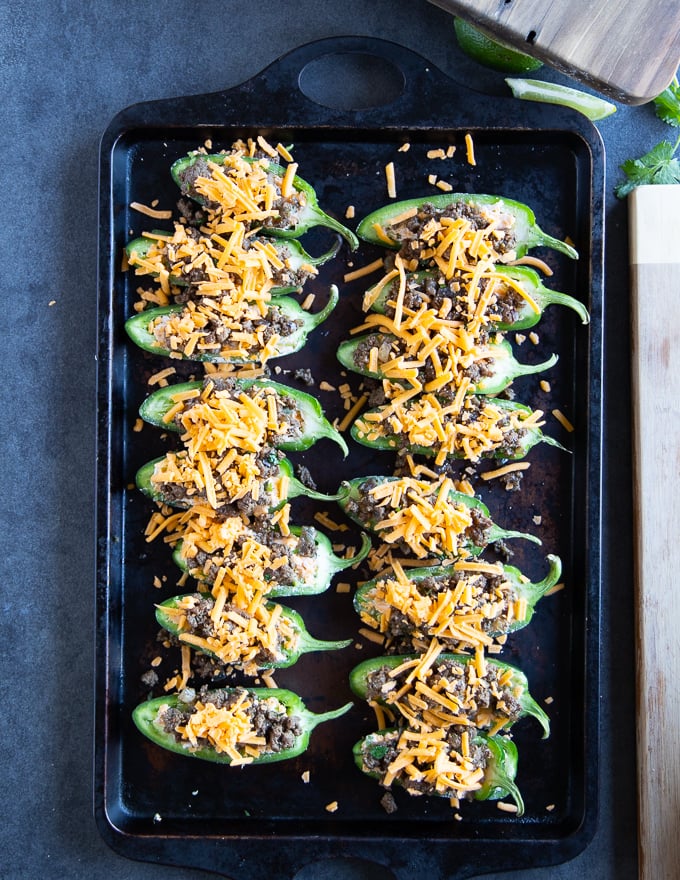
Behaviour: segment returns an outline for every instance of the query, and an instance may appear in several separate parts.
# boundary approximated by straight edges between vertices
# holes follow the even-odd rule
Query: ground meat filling
[[[394,676],[391,666],[381,666],[369,674],[367,680],[367,695],[369,700],[382,701],[395,708],[407,718],[411,727],[432,724],[427,715],[433,711],[441,712],[441,704],[430,695],[434,693],[443,697],[457,706],[456,717],[461,721],[446,726],[459,734],[472,727],[478,730],[488,730],[496,724],[511,724],[520,717],[522,710],[521,703],[514,693],[515,683],[505,681],[505,668],[486,662],[484,675],[478,675],[474,663],[440,658],[423,677],[418,676],[410,685],[407,679],[412,670],[408,669]],[[425,684],[427,689],[419,689],[418,682]]]
[[[399,253],[405,261],[420,260],[421,250],[430,244],[430,240],[423,240],[423,232],[431,221],[437,221],[442,218],[463,219],[468,220],[473,230],[485,229],[495,220],[492,242],[495,253],[500,256],[513,252],[516,246],[516,237],[513,229],[515,220],[512,215],[502,210],[502,205],[486,206],[460,201],[439,209],[430,203],[426,203],[420,206],[415,216],[396,224],[389,226],[386,231],[390,237],[401,245]]]
[[[466,283],[460,272],[456,272],[450,280],[446,280],[442,275],[407,276],[403,303],[404,309],[416,312],[424,306],[433,312],[446,314],[446,320],[466,322],[472,318],[466,296]],[[502,276],[497,276],[493,296],[486,310],[487,321],[511,324],[520,318],[525,301],[513,287],[503,283]],[[393,318],[395,314],[395,308],[387,303],[393,298],[387,296],[384,312],[388,317]],[[486,290],[490,280],[482,277],[479,281],[479,296]],[[478,339],[482,343],[487,341],[488,334],[483,330]],[[399,282],[393,281],[390,288],[396,296]]]
[[[205,685],[197,692],[190,688],[185,688],[179,695],[179,700],[176,708],[166,707],[158,719],[164,731],[175,736],[178,742],[186,741],[177,728],[183,728],[197,709],[197,704],[208,704],[217,708],[230,708],[237,704],[247,693],[249,706],[245,710],[254,735],[265,738],[266,742],[262,749],[264,753],[275,753],[295,747],[297,739],[303,732],[302,722],[297,716],[288,714],[283,706],[270,698],[265,700],[257,698],[242,688],[226,689],[210,689]],[[198,746],[209,746],[208,741],[199,739]]]

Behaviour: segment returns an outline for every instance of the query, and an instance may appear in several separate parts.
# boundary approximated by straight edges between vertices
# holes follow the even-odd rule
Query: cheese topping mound
[[[160,706],[155,723],[161,730],[172,734],[189,749],[210,748],[229,757],[231,765],[237,766],[249,764],[265,754],[292,747],[302,728],[298,718],[287,714],[286,707],[273,696],[262,698],[242,688],[236,688],[231,693],[216,691],[203,694],[185,707],[181,701],[175,709],[166,704]],[[283,732],[277,737],[268,736],[268,732],[275,726]]]
[[[445,476],[435,481],[419,480],[409,476],[379,483],[368,491],[375,508],[377,520],[374,527],[386,544],[403,543],[419,558],[436,555],[465,557],[470,554],[469,544],[481,546],[491,522],[480,511],[450,496],[454,490],[453,480]]]
[[[266,738],[256,733],[247,711],[250,704],[245,692],[234,706],[218,708],[212,704],[204,704],[199,702],[186,724],[178,726],[177,732],[194,747],[198,746],[199,739],[204,740],[218,752],[229,755],[232,764],[237,765],[250,763],[263,752],[266,745]]]
[[[196,594],[191,594],[181,597],[173,607],[164,606],[163,611],[174,623],[180,642],[212,655],[225,664],[242,670],[249,675],[255,675],[262,668],[284,659],[287,653],[294,651],[299,642],[300,632],[290,619],[282,615],[282,607],[277,604],[266,605],[262,600],[262,591],[257,595],[248,610],[229,603],[229,589],[223,584],[214,590],[218,598]]]
[[[363,622],[409,650],[423,650],[434,637],[448,650],[465,650],[491,646],[516,621],[526,619],[526,602],[521,601],[513,584],[505,578],[501,566],[482,562],[458,561],[440,574],[418,579],[409,578],[399,563],[393,561],[394,576],[379,579],[365,595],[366,608],[359,613]]]
[[[377,772],[381,777],[382,786],[388,787],[396,781],[411,794],[434,794],[456,798],[474,793],[482,787],[488,752],[486,748],[461,737],[457,748],[447,737],[444,729],[424,733],[406,728],[369,735],[363,750],[363,765],[370,772]],[[370,753],[374,749],[383,756],[377,760]]]
[[[230,589],[230,602],[248,610],[257,598],[267,594],[280,584],[305,583],[312,581],[317,570],[315,528],[302,529],[299,536],[290,532],[286,537],[274,524],[259,522],[256,527],[245,515],[218,515],[208,504],[197,504],[188,510],[169,514],[155,513],[147,529],[152,539],[166,530],[165,542],[173,546],[181,542],[180,557],[185,563],[190,574],[198,579],[213,584],[213,597],[220,586],[225,585]]]
[[[515,218],[505,207],[501,200],[490,205],[457,202],[442,211],[431,205],[422,205],[415,215],[402,219],[398,217],[384,227],[384,231],[390,241],[401,243],[401,255],[417,264],[427,262],[436,263],[446,278],[451,277],[456,268],[473,266],[480,262],[487,263],[512,261],[516,257],[514,228]]]
[[[256,452],[284,437],[290,439],[300,436],[302,429],[302,418],[300,410],[296,408],[292,397],[281,397],[274,388],[253,386],[243,389],[234,388],[229,381],[224,382],[208,380],[200,396],[187,399],[182,395],[167,413],[166,422],[174,418],[182,430],[181,438],[189,455],[193,460],[201,452],[221,456],[232,448],[245,452]]]
[[[296,287],[317,273],[317,269],[307,262],[296,266],[289,248],[283,243],[276,243],[259,238],[247,231],[245,226],[234,221],[232,231],[228,234],[224,218],[210,216],[199,231],[175,221],[173,233],[144,232],[144,247],[130,253],[128,261],[137,276],[151,275],[159,278],[163,287],[167,284],[189,287],[191,296],[211,295],[218,291],[236,291],[241,287],[257,300],[269,294],[274,287]]]
[[[501,454],[511,456],[521,452],[523,442],[529,430],[538,428],[544,424],[541,411],[527,411],[500,406],[493,401],[474,396],[462,398],[458,393],[452,401],[442,400],[433,394],[425,393],[414,400],[402,401],[398,399],[358,418],[354,424],[359,438],[371,442],[380,439],[394,440],[396,445],[404,440],[411,446],[424,447],[436,454],[435,464],[440,465],[449,457],[463,458],[471,462],[476,462],[483,458]]]
[[[187,450],[167,453],[155,466],[151,479],[151,486],[168,500],[187,506],[205,501],[216,510],[228,505],[248,501],[254,515],[261,516],[287,497],[288,476],[278,473],[278,467],[264,462],[262,455],[248,452],[244,453],[232,449],[220,456],[200,450],[193,459]]]
[[[281,340],[291,336],[302,326],[298,320],[288,318],[280,308],[274,305],[235,299],[230,293],[188,301],[181,309],[154,317],[149,323],[148,329],[158,344],[170,352],[169,357],[210,357],[239,362],[254,362],[262,365],[278,354]]]
[[[369,673],[367,681],[369,699],[379,700],[398,713],[412,729],[426,734],[453,727],[460,732],[482,730],[496,733],[519,718],[522,710],[519,700],[524,690],[523,685],[515,680],[511,668],[486,662],[482,645],[477,648],[474,656],[466,661],[453,657],[441,657],[441,642],[434,639],[427,651],[414,659],[407,659],[397,667],[379,667]]]
[[[306,194],[293,186],[296,164],[290,163],[281,176],[279,165],[273,165],[269,159],[252,159],[237,148],[230,152],[198,160],[191,185],[192,189],[206,200],[209,209],[219,216],[225,215],[231,220],[251,226],[297,226],[299,213],[306,205]]]

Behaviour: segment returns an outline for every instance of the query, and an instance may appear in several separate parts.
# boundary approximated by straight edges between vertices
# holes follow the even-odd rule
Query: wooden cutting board
[[[611,0],[481,0],[429,0],[434,4],[486,29],[490,34],[545,61],[552,66],[619,101],[636,104],[651,100],[669,84],[680,62],[680,2],[676,0],[629,0],[623,3]]]
[[[634,492],[637,610],[637,736],[640,880],[676,880],[680,875],[680,298],[680,186],[641,186],[629,195],[631,281]]]

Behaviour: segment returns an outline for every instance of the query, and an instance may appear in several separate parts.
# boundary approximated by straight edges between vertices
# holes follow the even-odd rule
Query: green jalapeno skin
[[[490,630],[488,634],[493,637],[516,631],[527,626],[533,617],[537,603],[548,591],[558,583],[562,573],[562,563],[559,557],[549,553],[546,557],[549,568],[548,572],[544,578],[537,582],[529,582],[516,567],[499,563],[505,580],[509,581],[520,599],[524,599],[526,603],[526,614],[523,620],[514,619],[508,626]],[[388,579],[383,577],[365,582],[357,588],[353,601],[354,607],[358,614],[370,616],[377,623],[380,619],[380,612],[376,607],[373,596],[380,580]],[[420,568],[408,573],[409,580],[417,586],[422,581],[433,578],[445,581],[449,578],[446,567],[440,565]]]
[[[301,616],[292,609],[282,606],[281,618],[286,620],[298,634],[297,642],[294,648],[281,647],[282,658],[280,660],[268,661],[258,665],[258,669],[287,668],[295,664],[303,654],[321,651],[339,650],[346,647],[352,643],[352,639],[327,641],[317,639],[309,633]],[[196,593],[176,596],[170,598],[156,606],[156,619],[159,625],[168,632],[181,638],[182,631],[169,611],[178,607],[179,603],[189,595],[201,595]],[[206,648],[191,645],[191,647],[209,656],[219,660],[219,656]],[[267,602],[266,607],[271,611],[274,607],[274,603]],[[236,666],[235,662],[229,665]]]
[[[159,343],[149,329],[150,323],[155,319],[174,313],[179,313],[184,309],[184,305],[170,305],[144,311],[133,316],[126,321],[125,326],[126,331],[131,340],[142,349],[153,354],[191,361],[241,364],[258,363],[257,354],[248,358],[228,358],[219,354],[200,352],[189,357],[178,352],[173,352]],[[310,332],[326,320],[339,302],[339,293],[336,285],[330,285],[328,302],[322,310],[313,314],[305,310],[294,300],[288,297],[278,297],[272,300],[270,306],[275,307],[300,325],[289,336],[281,337],[275,358],[283,357],[299,350],[303,347]]]
[[[487,543],[483,546],[475,545],[470,540],[463,542],[464,548],[469,555],[477,556],[489,545],[496,541],[517,538],[528,540],[539,545],[541,541],[537,537],[527,533],[506,530],[491,521],[488,508],[482,501],[477,498],[455,491],[451,491],[447,499],[453,504],[461,504],[471,509],[476,507],[489,520],[491,524],[487,532]],[[338,491],[337,503],[346,515],[356,523],[380,536],[381,532],[375,528],[377,520],[366,521],[353,511],[353,503],[359,502],[364,492],[364,485],[369,482],[371,486],[387,483],[398,479],[397,477],[374,476],[356,478],[342,483]],[[439,558],[445,558],[445,553],[432,554]]]
[[[372,439],[367,438],[375,423],[365,421],[363,416],[380,412],[385,406],[367,411],[357,418],[351,428],[350,433],[353,439],[363,446],[383,451],[391,451],[400,446],[404,435],[391,433]],[[514,454],[509,454],[501,448],[484,453],[480,457],[484,459],[500,459],[508,461],[517,461],[523,459],[533,447],[540,443],[544,443],[566,451],[565,447],[552,437],[544,434],[540,428],[533,427],[526,430]],[[528,416],[533,411],[528,406],[504,399],[490,398],[488,402],[510,412],[526,412]],[[409,444],[407,448],[410,452],[427,457],[435,457],[440,449],[437,445],[427,446],[416,444]],[[465,459],[465,453],[448,453],[447,459]],[[409,401],[404,405],[409,408]]]
[[[471,794],[474,799],[479,801],[496,800],[510,796],[517,807],[516,817],[521,817],[524,813],[524,803],[515,781],[517,771],[518,755],[516,746],[512,740],[505,736],[490,736],[479,732],[473,742],[486,744],[490,754],[485,768],[482,786]],[[366,767],[363,755],[368,752],[378,759],[384,756],[387,748],[384,742],[384,736],[398,736],[399,732],[398,728],[390,728],[367,735],[357,742],[353,748],[353,754],[356,766],[366,775],[377,780],[381,779],[381,774]],[[451,792],[443,793],[431,792],[432,796],[451,797]],[[401,780],[397,778],[394,784],[403,787]]]
[[[293,464],[285,458],[279,462],[279,475],[288,477],[288,489],[286,498],[282,499],[270,508],[270,512],[274,512],[288,501],[296,497],[304,496],[314,500],[327,501],[336,501],[339,496],[320,493],[310,489],[293,476],[294,471]],[[182,509],[189,509],[193,504],[180,502],[167,497],[153,485],[151,478],[157,465],[164,460],[164,455],[142,465],[137,472],[135,479],[136,485],[139,490],[153,501],[161,502],[170,506]],[[270,480],[266,478],[263,482],[264,491],[270,484]]]
[[[518,307],[519,316],[510,322],[493,321],[493,329],[500,331],[518,331],[532,328],[539,323],[546,307],[553,304],[565,306],[575,311],[584,325],[588,325],[590,318],[589,313],[585,305],[571,295],[553,290],[544,285],[538,273],[532,269],[522,266],[504,266],[496,265],[494,271],[513,280],[524,289],[538,306],[537,312],[528,301],[523,301]],[[370,310],[384,315],[388,308],[388,303],[392,296],[393,282],[384,287],[372,303]],[[441,277],[437,272],[425,270],[407,274],[407,286],[410,279],[420,280],[430,277],[434,278]],[[370,295],[373,288],[369,288],[366,295]]]
[[[304,752],[308,747],[311,733],[316,726],[344,715],[353,706],[351,702],[337,709],[322,713],[314,713],[308,710],[298,695],[286,689],[270,688],[245,688],[249,693],[262,700],[274,697],[285,707],[287,716],[299,717],[303,730],[297,737],[293,747],[275,752],[264,753],[245,766],[273,763],[293,758]],[[171,752],[216,763],[231,764],[231,757],[209,746],[192,747],[189,742],[182,743],[157,724],[156,720],[161,707],[180,708],[184,705],[176,694],[146,701],[137,706],[132,713],[133,721],[140,732],[155,744]],[[223,688],[224,691],[232,692],[234,688]]]
[[[507,339],[503,341],[486,345],[485,349],[489,352],[488,358],[491,362],[491,374],[483,377],[474,385],[470,386],[468,394],[493,395],[498,394],[510,385],[515,378],[542,372],[554,366],[559,359],[555,353],[547,360],[538,364],[521,364],[514,357],[511,346]],[[377,379],[388,378],[382,369],[374,371],[356,364],[356,354],[359,347],[365,344],[374,334],[368,334],[342,342],[337,351],[337,358],[344,367],[360,375]],[[378,334],[386,341],[397,338],[387,334]]]
[[[332,247],[319,257],[311,257],[297,240],[292,239],[273,243],[277,249],[285,258],[287,265],[296,271],[308,264],[315,267],[320,266],[332,259],[338,252],[341,242],[338,237]],[[158,240],[143,235],[129,242],[126,248],[126,253],[132,269],[138,270],[133,261],[135,256],[145,259],[151,247],[158,244]],[[296,285],[277,285],[271,288],[270,294],[275,297],[289,293],[300,292],[304,283]],[[187,286],[190,282],[181,275],[170,274],[169,279],[170,283],[177,286]],[[154,230],[155,234],[172,235],[166,231]],[[137,275],[149,273],[136,271]],[[151,273],[152,277],[157,277],[157,273]]]
[[[550,722],[548,716],[530,694],[526,675],[518,668],[490,657],[485,657],[485,663],[503,671],[511,670],[512,675],[509,686],[519,692],[518,701],[521,707],[521,713],[518,719],[528,716],[534,717],[540,723],[543,730],[543,739],[548,738],[550,733]],[[383,667],[394,669],[406,661],[418,659],[419,655],[411,653],[370,658],[355,666],[350,672],[349,678],[350,688],[356,696],[364,700],[368,700],[368,676]],[[435,671],[440,661],[450,661],[462,666],[474,661],[474,657],[468,654],[440,653],[432,667]],[[508,730],[515,722],[508,718],[501,729]],[[380,705],[389,706],[389,702],[380,699]],[[472,718],[471,723],[476,721]]]
[[[444,210],[454,204],[461,202],[470,205],[489,206],[499,204],[515,219],[513,231],[516,239],[515,252],[517,258],[524,256],[529,249],[539,246],[549,247],[558,251],[573,259],[578,259],[578,253],[571,245],[547,234],[536,224],[535,214],[529,206],[514,200],[495,195],[463,193],[447,193],[443,194],[403,200],[383,206],[362,219],[357,228],[357,235],[366,242],[384,247],[389,245],[376,233],[375,226],[379,226],[389,239],[389,228],[393,219],[414,207],[418,209],[426,205],[431,205],[440,210]],[[399,250],[400,244],[394,240],[392,248]]]
[[[347,445],[343,437],[330,423],[324,415],[319,401],[311,395],[274,381],[254,379],[234,379],[237,390],[247,393],[250,389],[272,389],[278,397],[283,399],[284,405],[287,398],[299,414],[302,422],[300,435],[290,439],[280,439],[275,442],[275,447],[287,452],[307,450],[322,438],[327,438],[339,445],[346,457],[348,453]],[[178,432],[182,429],[174,420],[166,421],[166,415],[175,404],[172,397],[178,393],[202,389],[204,382],[195,381],[166,386],[159,389],[147,397],[142,404],[139,411],[140,417],[149,424],[168,430]]]
[[[320,208],[315,190],[307,181],[295,175],[292,182],[293,188],[305,196],[306,203],[298,212],[295,225],[285,227],[263,226],[261,230],[262,234],[288,239],[298,238],[310,229],[317,226],[326,227],[341,235],[353,251],[357,249],[359,242],[354,232],[329,215]],[[205,200],[192,185],[187,186],[183,178],[187,170],[199,159],[224,165],[225,155],[218,154],[204,155],[190,154],[172,163],[171,176],[183,193],[200,204],[205,205]],[[281,177],[285,175],[285,168],[271,161],[243,156],[244,161],[252,163],[261,162],[269,173]]]
[[[339,557],[333,553],[331,543],[327,536],[315,529],[315,539],[316,553],[314,558],[315,570],[311,580],[304,580],[296,577],[290,584],[278,583],[265,594],[272,598],[317,595],[327,591],[334,575],[363,561],[371,550],[371,540],[366,534],[362,534],[362,545],[354,557],[346,558]],[[173,560],[179,568],[204,583],[212,583],[211,579],[191,569],[190,564],[182,555],[182,543],[180,540],[173,551]],[[297,526],[290,526],[291,534],[299,535],[302,529]]]

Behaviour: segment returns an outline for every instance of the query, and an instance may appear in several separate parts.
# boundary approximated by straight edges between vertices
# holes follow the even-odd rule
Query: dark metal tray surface
[[[326,857],[353,856],[385,865],[399,878],[466,877],[480,872],[559,863],[581,852],[594,833],[597,813],[600,502],[603,146],[594,127],[581,116],[477,94],[440,73],[424,59],[396,45],[366,38],[333,38],[295,50],[246,83],[225,92],[135,105],[114,118],[101,143],[98,417],[97,625],[95,812],[102,835],[113,848],[130,858],[209,869],[233,878],[249,878],[292,877],[303,864]],[[168,449],[172,441],[153,428],[132,431],[151,374],[170,362],[135,349],[122,328],[132,309],[136,280],[120,270],[123,245],[151,222],[128,207],[134,201],[173,209],[178,193],[168,174],[171,162],[210,139],[215,150],[257,134],[293,146],[300,174],[316,188],[321,206],[341,219],[348,204],[356,205],[357,218],[387,201],[384,165],[395,161],[399,199],[437,192],[427,182],[428,172],[448,179],[456,190],[495,193],[529,203],[546,232],[575,240],[581,254],[577,263],[551,253],[555,274],[546,283],[584,299],[593,319],[587,328],[569,311],[552,306],[538,326],[539,344],[515,346],[519,359],[537,362],[556,350],[561,360],[549,373],[550,394],[540,392],[538,375],[515,381],[516,398],[539,408],[559,407],[576,425],[570,436],[549,416],[548,431],[571,446],[570,455],[548,446],[534,448],[520,492],[507,492],[491,482],[480,489],[496,520],[505,526],[538,533],[542,547],[515,540],[513,561],[534,580],[544,576],[546,552],[562,556],[566,589],[542,601],[531,625],[509,638],[502,657],[522,667],[539,702],[548,698],[553,733],[547,741],[529,719],[513,728],[520,755],[518,782],[527,806],[523,819],[497,809],[494,803],[465,802],[455,812],[444,799],[411,798],[397,791],[398,810],[389,816],[380,804],[382,790],[353,767],[351,745],[375,726],[372,710],[358,703],[344,718],[317,728],[307,752],[293,762],[234,770],[166,753],[145,740],[132,725],[131,711],[149,692],[140,679],[159,650],[153,604],[177,592],[177,572],[163,543],[146,544],[142,533],[153,506],[131,486],[137,466]],[[312,710],[323,711],[352,699],[346,675],[353,665],[379,649],[361,638],[350,596],[331,588],[325,595],[283,601],[301,612],[314,636],[355,640],[343,651],[303,656],[294,667],[276,672],[277,684],[299,692]],[[360,303],[366,280],[343,284],[343,274],[376,258],[379,250],[365,245],[352,256],[344,249],[307,287],[322,305],[330,282],[340,284],[342,303],[299,354],[280,360],[280,380],[309,391],[292,377],[297,367],[311,367],[317,394],[331,419],[344,414],[337,394],[318,390],[318,381],[341,382],[335,347],[361,319]],[[300,89],[300,77],[320,60],[344,56],[396,73],[399,90],[386,105],[359,110],[336,109],[309,100]],[[393,458],[352,445],[349,459],[324,441],[292,459],[308,466],[321,490],[334,491],[344,477],[389,471]],[[292,519],[307,524],[320,508],[342,522],[340,509],[295,499]],[[303,239],[313,254],[328,245],[330,235],[318,230]],[[452,160],[426,160],[427,149],[457,144]],[[175,361],[178,380],[203,373],[199,365]],[[465,162],[464,133],[473,135],[477,165]],[[159,672],[163,681],[179,663],[179,655],[166,657]],[[339,804],[334,814],[324,809],[332,800]],[[341,540],[359,539],[353,528]]]

